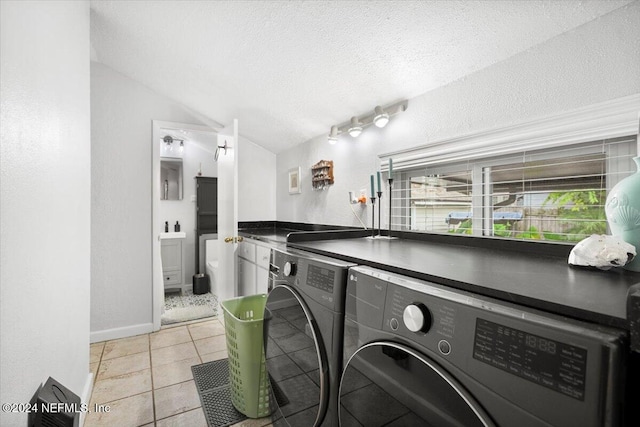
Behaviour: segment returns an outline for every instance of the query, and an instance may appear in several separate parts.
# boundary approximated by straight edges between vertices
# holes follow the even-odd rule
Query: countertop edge
[[[398,267],[388,264],[368,260],[360,257],[346,255],[307,246],[304,241],[292,242],[288,241],[287,246],[309,252],[379,269],[421,280],[433,282],[454,288],[511,303],[515,303],[530,308],[545,311],[557,315],[566,316],[573,319],[587,321],[607,327],[612,327],[630,331],[632,322],[628,319],[582,309],[522,295],[489,288],[475,284],[457,281],[446,277],[432,275],[405,268]],[[306,243],[311,243],[315,240],[307,240]]]

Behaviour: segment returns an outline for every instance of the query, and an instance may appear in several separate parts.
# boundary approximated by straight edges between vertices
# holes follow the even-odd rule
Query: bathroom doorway
[[[214,316],[219,314],[217,297],[210,292],[194,295],[192,279],[194,274],[198,273],[196,263],[196,245],[200,245],[195,232],[196,226],[196,176],[217,177],[218,169],[214,158],[217,145],[217,131],[205,126],[153,120],[153,125],[152,212],[153,228],[153,322],[155,331],[165,325]]]

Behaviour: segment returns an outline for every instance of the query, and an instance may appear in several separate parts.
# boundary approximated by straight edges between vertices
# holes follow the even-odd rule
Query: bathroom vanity
[[[175,232],[173,233],[163,233],[160,235],[161,249],[161,258],[164,288],[165,292],[170,291],[178,291],[182,292],[184,287],[184,268],[183,243],[186,238],[186,232]]]

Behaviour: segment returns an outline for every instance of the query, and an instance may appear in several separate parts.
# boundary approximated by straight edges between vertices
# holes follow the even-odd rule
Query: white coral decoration
[[[636,249],[634,246],[616,237],[608,235],[596,235],[594,234],[578,243],[572,250],[569,256],[568,263],[572,265],[583,266],[589,266],[604,270],[608,270],[614,267],[619,267],[623,266],[632,260],[637,254]]]

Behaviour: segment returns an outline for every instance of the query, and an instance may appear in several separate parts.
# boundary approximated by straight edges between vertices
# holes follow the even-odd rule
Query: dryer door
[[[292,426],[316,426],[321,423],[326,411],[328,399],[328,365],[325,350],[319,335],[316,321],[305,303],[297,292],[287,285],[275,286],[268,296],[266,305],[271,314],[271,318],[265,325],[266,364],[275,398],[270,400],[274,405],[272,419],[277,420],[279,426],[283,421]]]
[[[340,390],[340,425],[345,426],[356,425],[371,426],[398,425],[446,427],[453,426],[465,427],[494,425],[488,416],[471,395],[452,377],[433,361],[405,346],[396,343],[378,342],[365,345],[357,350],[347,362],[341,381]]]

